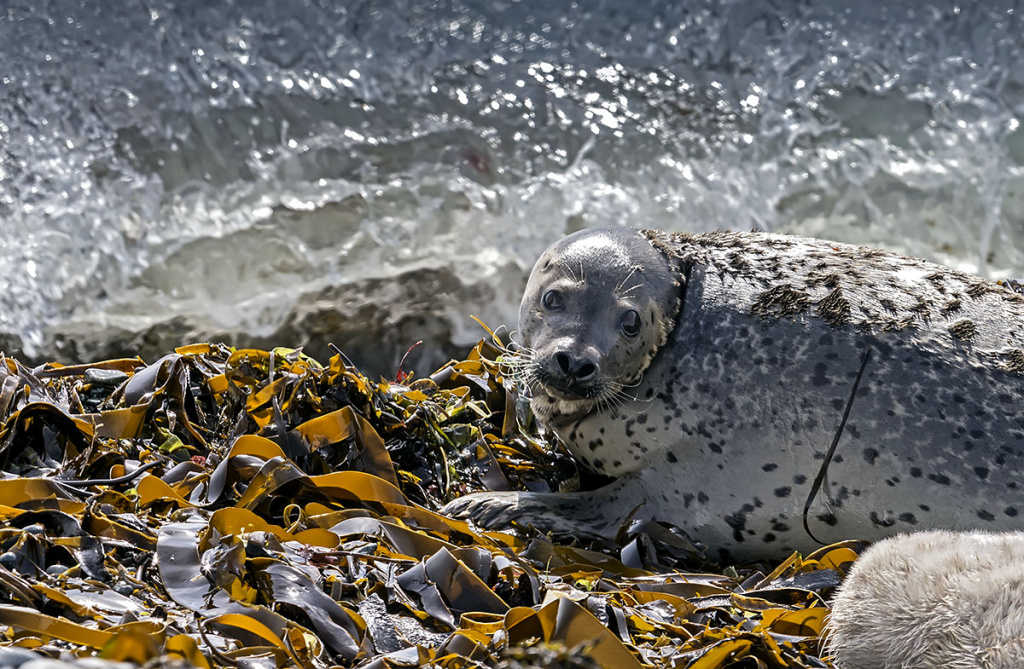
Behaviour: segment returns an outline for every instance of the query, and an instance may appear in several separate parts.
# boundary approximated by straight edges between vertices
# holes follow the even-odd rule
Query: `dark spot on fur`
[[[790,495],[792,490],[791,487],[786,486],[780,487],[775,489],[774,492],[775,496],[781,498],[785,498]]]
[[[762,466],[762,471],[767,472],[775,471],[778,467],[778,465],[774,463],[767,463]]]
[[[1020,375],[1024,375],[1024,351],[1017,349],[1013,349],[1001,353],[1003,360],[1001,364],[1002,368],[1010,372]]]
[[[737,542],[741,542],[746,541],[742,531],[745,529],[746,513],[741,511],[724,517],[726,524],[733,528],[733,539]]]
[[[919,504],[919,507],[922,511],[929,512],[931,507],[927,505],[923,504]]]
[[[932,481],[941,485],[949,485],[951,481],[947,475],[939,473],[941,474],[929,474],[928,479]]]
[[[837,286],[823,298],[818,304],[818,314],[825,322],[834,327],[838,327],[849,322],[851,310],[849,301],[843,295],[840,287]]]
[[[668,452],[666,457],[669,462],[674,463],[678,462],[678,458],[677,457],[672,451]]]
[[[761,293],[755,300],[751,308],[751,314],[762,318],[794,316],[804,312],[809,308],[811,300],[809,294],[804,291],[797,290],[788,285],[779,285]]]
[[[986,281],[980,279],[970,285],[966,291],[967,295],[973,298],[979,298],[987,293],[995,290],[995,286]]]
[[[807,479],[806,475],[798,474],[793,477],[793,482],[797,485],[801,485],[805,483]]]
[[[1019,514],[1015,507],[1008,507],[1004,510],[1004,514],[1010,517],[1015,517]]]
[[[911,467],[910,472],[911,476],[915,478],[920,478],[922,475],[922,471],[920,468],[916,467]]]
[[[899,520],[905,523],[913,525],[917,524],[916,518],[913,514],[908,512],[904,512],[899,515]]]
[[[864,449],[863,452],[864,461],[871,465],[875,465],[875,460],[879,457],[879,452],[877,449],[869,447]]]
[[[977,517],[985,521],[992,521],[996,518],[993,514],[986,510],[981,510],[977,512]]]
[[[973,468],[975,473],[979,479],[984,480],[988,478],[989,474],[989,469],[985,467],[980,466],[976,466]]]
[[[702,492],[698,492],[697,497],[698,502],[702,504],[706,504],[709,500],[709,496],[705,493],[701,491]]]
[[[834,526],[838,523],[836,516],[831,513],[823,513],[818,515],[817,514],[817,519],[822,522],[830,526]]]
[[[877,512],[871,511],[870,517],[872,524],[877,527],[881,527],[886,528],[890,527],[894,525],[896,521],[894,519],[887,517],[883,519],[879,516]]]

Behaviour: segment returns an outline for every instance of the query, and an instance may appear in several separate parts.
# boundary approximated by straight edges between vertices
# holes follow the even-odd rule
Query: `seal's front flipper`
[[[494,529],[506,527],[513,521],[534,526],[542,530],[563,533],[585,533],[613,539],[629,513],[643,500],[643,495],[628,494],[637,488],[637,480],[631,476],[619,480],[596,491],[569,493],[497,492],[470,494],[452,501],[441,512],[451,516],[469,519],[484,527]]]

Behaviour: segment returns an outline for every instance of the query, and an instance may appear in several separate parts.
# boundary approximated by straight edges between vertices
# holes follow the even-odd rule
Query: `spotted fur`
[[[675,289],[680,309],[664,344],[656,347],[649,365],[628,401],[604,411],[587,410],[556,417],[544,407],[543,393],[536,394],[532,405],[586,468],[619,477],[610,487],[589,493],[549,496],[528,494],[470,497],[451,509],[497,525],[517,516],[546,527],[612,534],[630,512],[680,525],[721,559],[772,557],[819,546],[802,525],[803,508],[840,423],[866,350],[872,351],[821,489],[809,508],[808,528],[821,541],[852,538],[879,539],[900,532],[932,528],[997,530],[1023,527],[1016,510],[1024,508],[1024,403],[1020,402],[1024,362],[1024,298],[998,284],[914,258],[831,242],[775,234],[723,232],[695,235],[618,232],[624,254],[657,252],[656,263],[666,263],[676,274],[651,290]],[[531,344],[537,350],[566,332],[539,329],[521,313],[520,328],[537,333]],[[588,285],[600,282],[608,263],[599,258],[586,265]],[[522,307],[529,314],[538,294],[528,290]]]

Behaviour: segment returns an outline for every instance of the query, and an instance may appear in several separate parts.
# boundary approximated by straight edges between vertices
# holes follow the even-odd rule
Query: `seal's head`
[[[596,409],[628,398],[627,388],[637,384],[674,327],[679,305],[679,273],[668,258],[638,231],[622,228],[583,230],[556,243],[543,254],[533,268],[519,312],[519,340],[525,351],[525,377],[531,392],[533,411],[542,424],[552,427],[569,423]]]

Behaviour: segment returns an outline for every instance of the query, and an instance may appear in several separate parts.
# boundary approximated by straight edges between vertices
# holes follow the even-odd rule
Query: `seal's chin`
[[[535,393],[531,401],[531,405],[540,423],[549,427],[566,424],[581,419],[592,411],[597,405],[597,400],[584,398],[562,399],[546,393]]]
[[[536,417],[541,424],[550,427],[567,424],[582,418],[595,409],[599,404],[599,398],[583,396],[577,391],[572,391],[547,383],[537,383],[531,386],[531,406]]]

